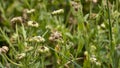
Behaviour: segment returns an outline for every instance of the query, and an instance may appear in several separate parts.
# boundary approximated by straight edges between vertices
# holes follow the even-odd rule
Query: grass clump
[[[120,9],[119,11],[120,4],[119,6],[120,2],[119,0],[59,0],[61,1],[53,0],[18,0],[16,1],[12,0],[10,1],[0,0],[0,68],[6,68],[4,67],[11,68],[120,68],[120,61],[119,63],[120,57],[120,30],[119,26],[120,20],[119,21],[120,15]]]

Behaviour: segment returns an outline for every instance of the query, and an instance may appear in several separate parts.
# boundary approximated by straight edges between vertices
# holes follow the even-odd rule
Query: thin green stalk
[[[111,21],[110,12],[109,3],[108,2],[110,1],[107,0],[107,7],[108,11],[107,9],[108,13],[108,17],[109,27],[109,36],[110,46],[110,50],[111,60],[110,58],[112,67],[116,66],[115,65],[113,61],[114,61],[114,56],[113,58],[114,54],[114,50],[115,48],[113,44],[112,43],[112,26]]]
[[[51,47],[48,46],[51,50],[57,53],[62,56],[66,59],[72,63],[77,67],[75,68],[82,68],[81,65],[80,65],[73,61],[70,61],[72,60],[61,53],[56,51]]]
[[[7,60],[13,64],[21,67],[22,66],[24,65],[20,64],[14,62],[10,59],[6,56],[8,55],[4,55],[4,56]]]
[[[108,16],[109,28],[109,38],[111,50],[111,55],[112,53],[113,48],[111,47],[113,47],[112,42],[112,26],[110,16],[110,11],[108,3],[108,0],[107,1],[107,6],[108,12]]]
[[[16,49],[15,49],[9,39],[0,27],[0,31],[5,39],[9,44],[11,48],[12,48],[15,53],[17,53]]]
[[[43,55],[41,56],[42,68],[46,68],[45,67],[44,64],[45,66],[44,61],[44,56]]]

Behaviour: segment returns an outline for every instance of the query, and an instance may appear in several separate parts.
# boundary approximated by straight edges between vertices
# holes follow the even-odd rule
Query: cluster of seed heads
[[[15,24],[26,24],[27,20],[28,22],[29,16],[27,16],[31,13],[35,12],[35,9],[27,10],[29,9],[24,9],[22,15],[23,16],[20,16],[12,18],[10,22],[11,22],[13,29],[15,26]]]

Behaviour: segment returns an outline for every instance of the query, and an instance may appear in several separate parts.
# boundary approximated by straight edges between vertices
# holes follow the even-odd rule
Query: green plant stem
[[[21,67],[22,66],[24,66],[22,64],[18,64],[14,62],[7,57],[7,55],[4,55],[7,60],[13,64]]]

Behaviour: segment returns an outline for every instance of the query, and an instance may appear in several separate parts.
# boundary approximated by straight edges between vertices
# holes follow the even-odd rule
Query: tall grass
[[[4,67],[11,68],[120,68],[120,61],[119,63],[120,55],[120,46],[119,23],[120,22],[119,17],[120,16],[119,7],[120,1],[118,0],[112,1],[114,0],[95,0],[88,1],[82,0],[79,1],[75,0],[62,0],[58,1],[56,0],[28,0],[8,1],[0,0],[0,13],[1,11],[0,20],[0,68],[6,68]]]

